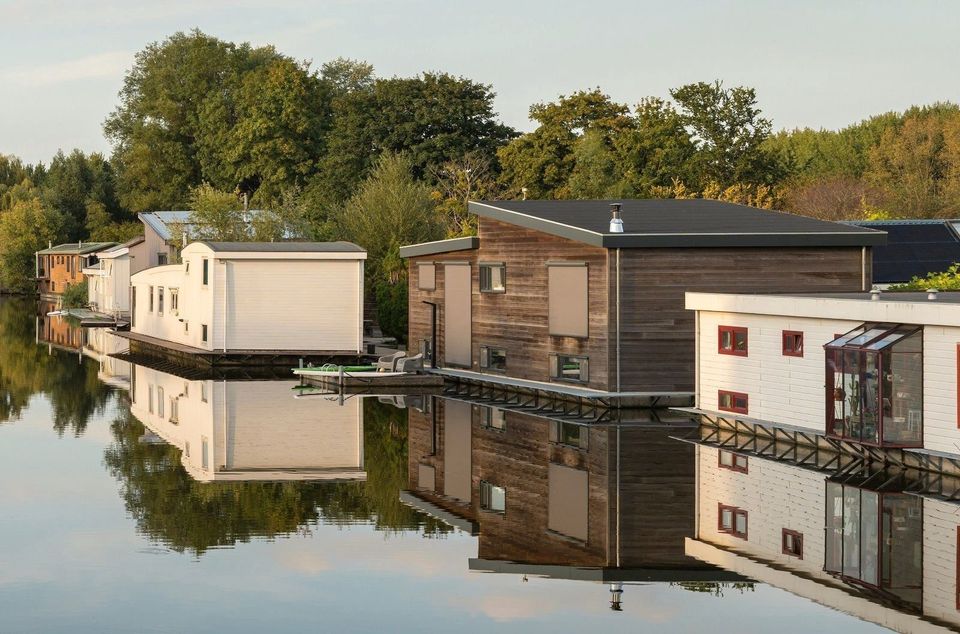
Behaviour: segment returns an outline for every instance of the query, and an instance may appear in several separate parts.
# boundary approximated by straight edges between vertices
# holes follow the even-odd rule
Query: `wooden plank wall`
[[[861,247],[811,248],[622,249],[621,257],[621,386],[624,391],[694,391],[695,314],[684,309],[684,292],[689,291],[712,292],[822,292],[860,291],[862,287]],[[611,343],[615,347],[615,275],[611,274]],[[871,281],[869,249],[867,255],[867,284]],[[615,350],[611,354],[611,375],[615,370]]]
[[[431,338],[431,308],[424,301],[437,303],[437,363],[440,368],[445,365],[444,350],[444,323],[443,318],[445,279],[443,263],[448,262],[470,262],[472,268],[474,301],[478,293],[478,275],[476,265],[476,250],[466,250],[408,259],[408,349],[415,355],[419,350],[420,340]],[[418,288],[418,263],[436,263],[435,290],[422,290]]]

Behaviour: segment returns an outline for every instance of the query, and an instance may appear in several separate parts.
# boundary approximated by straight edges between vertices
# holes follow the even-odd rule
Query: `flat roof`
[[[86,254],[104,250],[117,244],[113,242],[82,242],[80,243],[68,243],[62,244],[46,249],[41,250],[36,253],[40,254]]]
[[[886,233],[872,229],[721,201],[704,199],[637,199],[633,200],[538,200],[516,201],[469,201],[469,210],[481,216],[604,248],[732,247],[872,246],[886,244]],[[611,203],[622,204],[623,233],[610,233]]]
[[[400,247],[399,252],[400,257],[405,258],[415,257],[467,250],[477,249],[479,246],[479,238],[475,236],[469,236],[404,246]]]
[[[365,253],[365,250],[356,244],[344,241],[330,242],[226,242],[198,241],[215,252],[236,252],[251,253],[255,252],[278,253],[311,253],[324,252],[347,253]]]
[[[948,219],[910,219],[906,220],[858,221],[843,223],[887,232],[888,240],[886,245],[876,247],[872,253],[874,282],[884,284],[906,282],[916,277],[924,277],[931,273],[941,272],[960,261],[960,221]]]

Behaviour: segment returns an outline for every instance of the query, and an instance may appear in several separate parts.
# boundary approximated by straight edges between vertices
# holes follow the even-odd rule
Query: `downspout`
[[[226,261],[222,260],[221,263],[224,269],[224,284],[222,298],[222,305],[223,317],[222,321],[223,327],[223,353],[227,354],[227,301],[228,279],[228,274],[229,270]]]
[[[621,393],[621,249],[617,247],[616,252],[616,391]]]
[[[700,345],[701,339],[701,313],[699,309],[695,313],[695,380],[694,384],[695,396],[695,407],[700,409],[701,405],[700,375],[701,371],[700,367],[701,361]]]
[[[617,449],[616,460],[616,566],[619,570],[621,566],[621,495],[620,491],[621,473],[620,465],[621,459],[621,431],[622,423],[618,422],[616,430],[616,445]]]
[[[866,268],[867,256],[867,246],[862,246],[861,256],[862,286],[861,290],[865,291],[869,290],[868,285]]]

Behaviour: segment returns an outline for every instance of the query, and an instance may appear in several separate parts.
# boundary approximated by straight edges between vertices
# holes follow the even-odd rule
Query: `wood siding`
[[[684,309],[684,291],[723,292],[749,292],[860,291],[862,286],[862,252],[860,248],[827,248],[783,249],[765,248],[737,249],[720,248],[716,249],[622,249],[621,254],[621,385],[624,391],[694,391],[695,313]],[[616,316],[615,275],[611,275],[611,315]],[[616,321],[611,318],[611,340],[615,346]],[[866,275],[868,285],[871,279],[868,250]],[[611,374],[615,373],[615,356],[611,355]]]

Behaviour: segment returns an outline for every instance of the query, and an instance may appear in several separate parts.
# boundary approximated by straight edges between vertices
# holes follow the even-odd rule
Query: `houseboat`
[[[315,243],[195,242],[182,249],[180,263],[147,268],[131,277],[131,331],[122,334],[131,340],[131,352],[168,354],[211,364],[246,361],[296,365],[298,358],[354,358],[362,352],[364,249],[347,242]]]
[[[409,263],[409,343],[445,375],[517,386],[537,385],[573,395],[626,401],[654,395],[692,399],[694,388],[694,318],[684,307],[684,291],[784,291],[788,290],[855,291],[869,289],[872,282],[871,248],[886,240],[883,232],[712,200],[631,200],[623,201],[521,201],[469,202],[469,210],[478,216],[479,236],[402,247],[400,253]]]
[[[115,319],[128,318],[130,309],[130,279],[132,275],[150,266],[150,256],[148,252],[148,244],[144,236],[139,236],[124,243],[97,252],[97,261],[82,270],[88,281],[88,299],[89,307],[96,312],[114,317]]]
[[[77,242],[54,246],[35,252],[35,272],[41,299],[58,299],[67,287],[84,281],[83,270],[96,264],[98,260],[97,252],[116,245],[116,243],[106,242]]]
[[[363,399],[349,399],[341,404],[321,399],[306,401],[293,398],[294,381],[195,380],[140,365],[132,365],[130,377],[131,413],[163,441],[180,449],[182,464],[191,477],[200,482],[310,480],[365,480],[363,438]]]
[[[869,293],[753,294],[686,293],[686,306],[695,315],[697,338],[697,409],[714,421],[772,431],[777,429],[806,432],[808,439],[819,436],[838,447],[864,452],[865,448],[898,450],[903,459],[960,462],[960,413],[957,396],[958,369],[960,365],[960,293],[907,293],[874,291]]]

